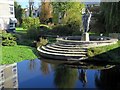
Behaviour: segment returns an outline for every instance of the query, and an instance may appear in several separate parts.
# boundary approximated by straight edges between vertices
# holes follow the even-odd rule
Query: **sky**
[[[28,1],[30,0],[16,0],[18,3],[19,4],[23,7],[21,8],[27,8],[28,6]],[[42,0],[34,0],[34,6],[38,7],[39,4],[40,6],[40,1]],[[82,0],[81,1],[90,2],[100,2],[100,0]],[[57,0],[60,1],[68,1],[66,0]],[[80,1],[80,0],[72,0],[75,1]]]
[[[25,8],[29,7],[28,1],[30,0],[16,0],[18,3],[19,4],[23,7],[21,8]],[[38,7],[39,3],[40,5],[40,0],[34,0],[34,6]]]

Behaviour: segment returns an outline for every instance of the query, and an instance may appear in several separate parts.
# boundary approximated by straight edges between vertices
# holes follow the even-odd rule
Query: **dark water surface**
[[[78,66],[66,64],[53,64],[47,63],[42,60],[37,59],[35,60],[27,60],[17,63],[17,70],[18,88],[101,88],[109,88],[113,87],[120,88],[120,68],[116,67],[114,67],[110,69],[106,69],[100,70],[100,68],[95,67],[95,70],[92,65],[92,69],[86,69],[82,67],[80,66],[82,65],[76,65]],[[89,67],[88,65],[87,67]]]

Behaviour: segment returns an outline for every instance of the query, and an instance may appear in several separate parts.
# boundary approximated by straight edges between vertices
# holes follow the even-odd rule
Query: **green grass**
[[[120,52],[120,41],[119,39],[118,43],[111,45],[99,47],[91,48],[88,49],[88,53],[87,53],[89,57],[93,57],[97,57],[102,60],[103,59],[105,59],[109,61],[115,62],[119,62],[120,64],[120,54],[119,56]],[[94,58],[92,58],[92,59],[93,59]]]
[[[22,30],[23,31],[24,30],[28,30],[21,27],[16,27],[16,29],[17,31]]]
[[[17,45],[19,46],[2,46],[2,59],[1,64],[9,64],[22,61],[25,60],[31,60],[37,58],[37,55],[33,53],[35,52],[33,51],[36,51],[36,48],[34,48],[27,46]]]
[[[2,47],[0,43],[0,62],[2,59]]]
[[[25,29],[21,27],[16,27],[16,32],[19,33],[26,33],[27,29]]]

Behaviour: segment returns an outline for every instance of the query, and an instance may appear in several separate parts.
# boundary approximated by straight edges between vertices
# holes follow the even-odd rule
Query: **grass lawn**
[[[16,27],[16,32],[19,33],[26,33],[27,29],[25,29],[21,27]]]
[[[3,64],[9,64],[19,62],[25,60],[30,60],[38,58],[37,55],[38,57],[37,49],[33,47],[30,46],[31,42],[31,40],[26,39],[22,36],[25,35],[26,37],[26,31],[28,30],[18,27],[16,29],[16,33],[15,33],[18,37],[19,35],[19,40],[17,41],[18,45],[14,46],[1,46],[2,48],[1,52],[2,50],[2,58],[0,63]]]
[[[24,60],[31,60],[37,58],[37,55],[33,53],[36,53],[33,51],[36,51],[36,48],[34,48],[27,46],[17,45],[19,46],[2,46],[2,59],[1,64],[8,64],[18,62]]]
[[[95,59],[97,57],[102,60],[102,59],[106,60],[105,59],[109,61],[115,62],[119,62],[120,64],[120,41],[119,39],[118,43],[111,45],[99,47],[91,48],[88,49],[88,55],[89,57],[93,57],[92,60],[95,56]]]

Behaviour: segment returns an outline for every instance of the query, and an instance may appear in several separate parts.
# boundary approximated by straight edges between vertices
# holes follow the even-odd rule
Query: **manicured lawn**
[[[36,48],[34,48],[27,46],[17,45],[19,46],[5,46],[3,47],[2,45],[2,59],[1,64],[8,64],[18,62],[24,60],[31,60],[37,58],[37,55],[35,54],[36,52]]]
[[[38,53],[36,48],[35,47],[31,47],[31,45],[32,41],[24,38],[23,35],[26,36],[26,31],[28,30],[18,27],[16,29],[16,33],[15,33],[18,39],[17,42],[18,45],[14,46],[1,46],[2,48],[1,53],[2,51],[2,55],[0,56],[2,56],[1,61],[0,63],[3,64],[9,64],[19,62],[25,60],[30,60],[38,58]]]

